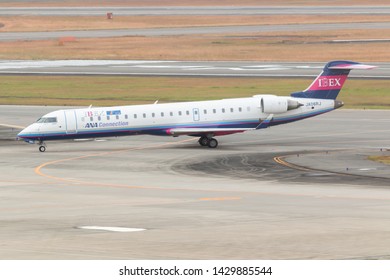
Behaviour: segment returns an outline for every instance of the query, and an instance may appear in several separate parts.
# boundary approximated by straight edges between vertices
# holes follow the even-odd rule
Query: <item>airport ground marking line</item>
[[[278,156],[273,158],[275,162],[286,167],[288,167],[296,170],[305,171],[316,171],[330,173],[332,174],[345,176],[356,177],[372,178],[379,179],[387,179],[389,178],[379,176],[375,176],[358,174],[349,173],[338,171],[325,170],[316,168],[312,168],[299,165],[287,162],[287,161],[283,159],[290,156],[293,156],[293,154],[289,154],[291,155]],[[307,153],[305,154],[310,154],[323,153],[323,151],[316,151],[318,152],[313,152]],[[339,151],[341,150],[342,151],[346,149],[339,149],[337,150],[333,150],[333,152]]]
[[[290,163],[284,160],[283,158],[287,157],[285,156],[278,156],[273,158],[275,162],[286,167],[287,167],[298,170],[303,171],[311,171],[310,169],[293,164]]]
[[[73,183],[81,183],[92,184],[91,182],[87,182],[59,177],[46,174],[40,170],[45,167],[59,163],[69,161],[82,159],[86,158],[102,156],[107,155],[124,152],[131,151],[139,150],[143,150],[151,148],[155,148],[173,145],[179,143],[183,143],[193,141],[193,139],[187,139],[177,142],[171,143],[167,143],[155,145],[147,146],[136,147],[105,152],[89,154],[85,155],[68,158],[62,159],[46,162],[36,167],[34,170],[35,173],[40,176],[55,180]],[[134,186],[134,188],[148,188],[146,187],[138,187]],[[100,185],[103,183],[95,183]],[[114,185],[113,183],[109,185]],[[105,185],[107,184],[102,184]]]
[[[49,175],[42,172],[41,169],[47,166],[63,162],[81,159],[92,157],[108,155],[128,151],[143,150],[151,148],[155,148],[167,146],[171,146],[179,143],[180,144],[188,142],[194,141],[194,138],[172,143],[167,143],[149,146],[137,147],[107,152],[98,153],[57,160],[44,163],[36,167],[34,171],[37,175],[58,181],[75,184],[81,184],[97,186],[108,187],[121,188],[144,189],[150,189],[167,190],[171,191],[175,190],[194,191],[198,191],[197,189],[175,188],[147,187],[149,186],[132,186],[124,184],[103,183],[95,182],[91,182],[74,179],[70,179]],[[222,192],[233,192],[227,190],[203,190],[201,191],[208,192],[218,193]],[[208,200],[221,201],[228,200],[232,200],[232,198],[218,198],[212,199],[212,198]],[[197,200],[203,201],[201,198]],[[242,199],[240,198],[234,198],[237,199]],[[239,191],[232,191],[237,192]]]
[[[123,152],[128,151],[143,150],[151,148],[155,148],[159,147],[170,146],[187,142],[194,141],[194,138],[172,143],[167,143],[149,146],[145,146],[123,149],[107,152],[97,153],[74,157],[56,160],[47,162],[40,165],[35,168],[34,172],[38,175],[52,180],[75,184],[83,184],[88,185],[108,187],[121,188],[144,189],[149,189],[168,190],[199,191],[199,190],[193,188],[189,189],[183,188],[163,188],[159,187],[137,186],[133,186],[122,184],[91,182],[74,179],[70,179],[49,175],[42,172],[43,168],[48,166],[63,162],[87,158],[101,156]],[[232,193],[242,193],[242,191],[236,190],[210,190],[202,189],[203,192],[219,193],[223,192]],[[244,193],[256,194],[263,195],[282,195],[277,193],[261,192],[251,192],[245,191]],[[213,200],[217,201],[228,200],[225,198],[210,198],[209,201]],[[281,194],[288,196],[301,196],[303,195],[291,194]],[[207,198],[204,200],[201,198],[197,201],[207,201]]]
[[[196,189],[174,188],[149,187],[145,186],[131,186],[123,184],[101,183],[76,180],[69,179],[48,175],[42,172],[41,169],[51,164],[55,164],[61,162],[96,156],[118,153],[125,151],[142,150],[155,147],[153,148],[173,145],[179,143],[183,143],[192,141],[195,139],[191,138],[179,142],[162,144],[150,146],[138,147],[124,149],[108,152],[87,155],[48,162],[41,165],[35,168],[35,172],[37,175],[52,179],[57,181],[61,181],[71,183],[90,185],[97,186],[120,188],[145,189],[153,189],[173,191],[177,190],[190,191],[200,191]],[[284,193],[261,191],[257,192],[253,191],[225,190],[210,190],[202,189],[203,192],[218,193],[241,193],[259,195],[273,195],[295,197],[312,197],[319,199],[338,198],[360,200],[362,199],[386,201],[390,200],[389,198],[383,197],[350,197],[334,195],[321,196],[321,197],[315,194],[306,194]],[[216,201],[239,200],[243,197],[206,197],[204,198],[198,198],[197,201]],[[281,157],[287,157],[286,155],[273,158],[276,162],[283,165],[282,161],[287,164]],[[286,165],[286,167],[294,168],[291,163],[290,166]],[[309,169],[305,171],[314,171]]]

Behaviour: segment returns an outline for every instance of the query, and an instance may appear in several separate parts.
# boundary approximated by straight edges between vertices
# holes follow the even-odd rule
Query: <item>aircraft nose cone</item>
[[[17,134],[17,139],[20,140],[18,139],[23,139],[25,136],[25,130],[27,129],[24,129]]]
[[[31,126],[29,126],[25,128],[17,134],[17,139],[27,139],[29,136],[31,132]]]
[[[17,135],[16,140],[22,140],[26,142],[31,144],[35,142],[36,141],[32,138],[31,137],[31,128],[30,126],[20,131]]]

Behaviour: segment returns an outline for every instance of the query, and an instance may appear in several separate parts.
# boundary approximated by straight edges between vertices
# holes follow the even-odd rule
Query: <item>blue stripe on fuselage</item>
[[[56,132],[41,134],[33,134],[19,135],[20,139],[21,138],[32,140],[40,140],[42,141],[68,139],[91,138],[102,137],[125,136],[140,134],[163,135],[167,135],[166,130],[174,128],[213,128],[217,129],[226,128],[253,128],[257,126],[259,122],[255,120],[250,120],[246,121],[233,122],[217,123],[212,123],[195,125],[191,124],[157,126],[127,128],[105,129],[89,131],[87,130],[78,131],[78,133],[72,134],[67,134],[64,132]]]

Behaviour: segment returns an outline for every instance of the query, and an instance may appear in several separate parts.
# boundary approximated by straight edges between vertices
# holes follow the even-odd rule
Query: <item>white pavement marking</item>
[[[176,61],[151,61],[129,60],[40,60],[36,61],[26,60],[4,60],[0,62],[0,70],[5,69],[22,69],[29,68],[52,67],[72,67],[95,66],[123,65],[126,64],[138,64],[143,63],[141,64],[160,63],[173,63]]]
[[[147,229],[139,228],[134,228],[116,227],[111,227],[93,226],[80,226],[79,229],[94,230],[110,231],[115,232],[135,232],[144,231]]]

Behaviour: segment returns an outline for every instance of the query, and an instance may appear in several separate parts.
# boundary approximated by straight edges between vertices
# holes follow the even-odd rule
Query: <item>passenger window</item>
[[[108,114],[107,116],[107,120],[110,120],[110,116]]]
[[[161,113],[161,117],[164,117],[164,113],[162,111]]]
[[[170,112],[170,116],[173,116],[173,112]]]
[[[125,119],[128,119],[128,115],[126,113],[125,115]]]
[[[216,114],[216,109],[213,109],[213,113]]]
[[[116,115],[116,119],[119,120],[119,115]]]
[[[230,108],[230,112],[233,113],[234,111],[234,109],[232,108]]]
[[[98,117],[98,121],[101,121],[101,117],[99,115]]]
[[[137,114],[134,114],[134,119],[137,119]]]
[[[207,114],[207,110],[205,108],[204,110],[204,114]]]
[[[93,117],[90,117],[90,121],[92,122],[93,121]]]
[[[186,114],[187,115],[189,115],[189,111],[187,109]]]
[[[155,117],[155,113],[152,113],[152,117],[154,118]]]
[[[181,110],[180,112],[179,110],[178,115],[181,116],[182,114]]]
[[[242,112],[242,107],[240,107],[238,108],[239,112]]]
[[[144,112],[143,114],[143,118],[146,118],[146,114]]]
[[[222,109],[222,113],[225,113],[225,109],[223,107]]]

